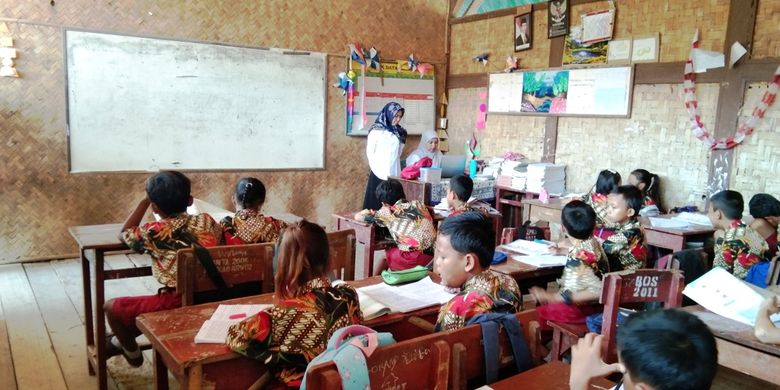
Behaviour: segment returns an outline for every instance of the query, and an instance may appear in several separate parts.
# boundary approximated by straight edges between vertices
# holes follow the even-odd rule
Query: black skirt
[[[383,180],[379,178],[375,175],[369,169],[369,175],[366,188],[363,205],[363,209],[377,210],[381,208],[381,204],[375,195],[376,189]]]

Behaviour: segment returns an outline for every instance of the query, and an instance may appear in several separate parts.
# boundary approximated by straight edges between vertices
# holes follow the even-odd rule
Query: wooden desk
[[[754,336],[752,327],[726,318],[711,312],[698,305],[682,308],[685,310],[696,315],[710,328],[716,338],[718,353],[718,363],[722,366],[727,367],[773,384],[780,385],[780,345],[762,343]]]
[[[509,258],[503,263],[495,265],[491,265],[490,269],[496,272],[510,276],[516,280],[522,292],[527,292],[530,287],[537,286],[547,289],[547,283],[554,281],[561,277],[564,266],[546,267],[540,268],[512,259],[513,253],[497,249],[495,250],[506,253]]]
[[[523,221],[523,206],[522,199],[529,199],[538,198],[539,194],[516,189],[509,187],[503,186],[496,184],[495,189],[496,193],[495,198],[495,208],[503,215],[510,215],[511,211],[513,214],[513,227],[518,227],[522,225]],[[509,206],[509,212],[505,211],[505,206]]]
[[[219,302],[184,307],[171,310],[143,314],[137,318],[136,323],[138,327],[150,341],[154,350],[154,377],[155,389],[167,389],[167,375],[168,369],[178,381],[181,389],[201,389],[202,384],[218,389],[249,388],[265,371],[264,365],[260,362],[232,352],[225,344],[194,344],[194,338],[204,321],[209,319],[219,304],[269,304],[273,302],[273,293]],[[413,315],[434,321],[440,307],[432,306],[410,313],[392,313],[364,322],[367,326],[384,331],[392,330],[397,340],[404,339],[393,325],[414,327],[404,320]],[[356,288],[383,282],[380,276],[348,283]],[[425,334],[421,331],[413,337]]]
[[[529,220],[533,223],[540,221],[544,221],[550,223],[561,223],[561,217],[562,209],[565,205],[563,202],[562,198],[551,198],[547,204],[538,199],[530,199],[526,198],[521,200],[522,206],[522,218],[524,222]]]
[[[642,227],[644,228],[647,245],[656,247],[669,249],[675,252],[685,249],[687,241],[703,241],[711,246],[711,239],[715,231],[713,227],[698,225],[692,225],[685,229],[677,229],[653,227],[648,218],[642,217],[640,220]],[[674,216],[670,214],[658,216],[659,218],[670,218]]]
[[[97,373],[99,389],[107,389],[107,376],[105,350],[105,342],[106,326],[104,310],[105,297],[104,290],[104,283],[106,279],[147,276],[152,274],[151,266],[108,270],[104,269],[104,259],[107,252],[123,251],[129,248],[118,239],[122,224],[116,224],[69,227],[69,231],[80,247],[80,253],[82,265],[82,280],[88,365],[90,375]],[[94,271],[94,305],[93,301],[91,279]]]
[[[367,278],[371,276],[373,272],[374,262],[374,251],[385,249],[396,245],[391,238],[383,238],[377,236],[378,227],[373,224],[355,220],[354,216],[356,213],[350,213],[332,214],[336,219],[336,230],[341,230],[354,229],[355,233],[356,241],[364,246],[363,261],[363,273],[360,278]]]
[[[541,390],[545,389],[556,390],[569,388],[570,365],[559,361],[554,361],[533,368],[527,371],[489,385],[489,388],[497,390],[511,390],[523,388]],[[604,378],[597,378],[591,381],[590,389],[610,389],[616,384]]]
[[[404,191],[405,199],[409,201],[416,200],[421,201],[424,205],[433,206],[431,199],[432,189],[432,184],[418,180],[411,180],[403,179],[400,177],[392,177],[390,178],[395,179],[400,182]]]

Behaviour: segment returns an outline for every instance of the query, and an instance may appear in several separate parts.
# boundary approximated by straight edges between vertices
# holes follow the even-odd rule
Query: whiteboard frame
[[[318,167],[302,168],[174,168],[162,168],[157,171],[161,171],[174,169],[183,172],[211,172],[216,173],[239,172],[284,172],[307,171],[326,171],[328,156],[327,150],[328,134],[328,107],[329,103],[328,94],[329,90],[328,75],[331,54],[299,50],[246,45],[202,40],[184,39],[173,37],[127,33],[120,33],[112,31],[71,27],[64,27],[60,29],[62,37],[62,52],[64,65],[62,69],[65,103],[65,125],[68,173],[76,175],[89,174],[107,174],[148,173],[153,171],[145,170],[73,171],[71,153],[70,108],[68,71],[68,45],[67,36],[69,31],[113,35],[125,37],[154,39],[181,42],[270,51],[275,50],[288,55],[307,55],[311,53],[322,54],[324,58],[323,96],[324,108],[322,115],[323,124],[322,151],[322,158]]]

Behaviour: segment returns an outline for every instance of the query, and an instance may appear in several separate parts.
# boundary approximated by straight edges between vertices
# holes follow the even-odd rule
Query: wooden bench
[[[9,390],[13,390],[17,389],[13,361],[11,353],[10,344],[5,321],[6,320],[0,319],[0,388]]]

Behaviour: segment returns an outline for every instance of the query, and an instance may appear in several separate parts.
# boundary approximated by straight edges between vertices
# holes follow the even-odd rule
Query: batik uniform
[[[225,342],[233,351],[265,363],[278,380],[289,386],[299,387],[307,365],[312,359],[325,350],[329,339],[336,330],[349,325],[358,324],[363,320],[356,291],[350,286],[344,284],[333,287],[327,278],[309,280],[297,297],[280,300],[276,305],[230,327]]]
[[[607,215],[608,211],[607,195],[602,194],[598,193],[589,193],[584,196],[581,200],[587,204],[592,207],[596,215],[596,225],[601,226],[608,225],[607,219]]]
[[[462,287],[460,292],[441,308],[436,325],[436,331],[452,330],[464,327],[469,319],[475,316],[486,313],[515,313],[520,311],[522,307],[521,292],[515,280],[507,275],[493,273],[492,271],[486,270],[468,279]]]
[[[244,209],[237,212],[234,217],[226,217],[219,223],[223,226],[224,240],[226,245],[238,245],[256,243],[276,242],[282,230],[287,227],[286,223],[269,216],[265,216],[254,209]]]
[[[734,220],[730,224],[724,235],[716,240],[715,245],[714,266],[723,268],[732,273],[738,278],[743,279],[747,276],[748,270],[755,264],[764,259],[765,254],[768,250],[768,246],[763,238],[754,230],[740,220]]]
[[[475,202],[471,203],[465,202],[455,207],[450,209],[449,217],[461,214],[466,212],[473,211],[477,211],[487,218],[491,218],[490,213],[490,206],[482,202]]]
[[[615,229],[599,228],[594,231],[594,235],[602,241],[602,246],[609,260],[609,268],[611,272],[626,270],[632,270],[643,268],[646,263],[647,257],[647,249],[643,230],[640,225],[640,222],[636,219],[632,219],[627,222],[619,225]]]
[[[435,240],[436,234],[431,215],[426,207],[419,200],[409,201],[400,200],[391,206],[383,205],[378,211],[364,210],[356,215],[357,219],[388,228],[392,237],[401,251],[427,251],[432,248]]]

